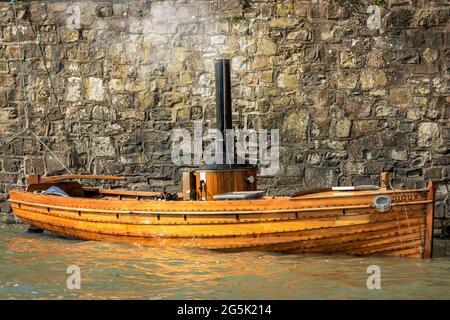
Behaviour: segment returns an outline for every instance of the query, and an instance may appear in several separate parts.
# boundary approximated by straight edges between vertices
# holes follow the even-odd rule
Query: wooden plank
[[[186,171],[181,174],[183,174],[182,179],[183,182],[182,187],[183,200],[196,200],[196,196],[195,195],[196,191],[195,182],[195,176],[193,172],[191,171]]]
[[[261,238],[260,243],[256,243],[249,240],[248,243],[228,249],[237,249],[249,247],[253,249],[264,250],[270,249],[272,251],[286,251],[290,252],[303,251],[307,248],[319,252],[324,252],[332,249],[338,252],[343,252],[346,250],[362,248],[370,245],[384,243],[401,236],[406,237],[410,236],[414,238],[423,238],[420,232],[424,227],[423,223],[416,224],[410,226],[404,225],[398,228],[393,225],[386,225],[380,229],[356,233],[347,232],[330,236],[326,235],[319,237],[314,237],[304,232],[300,233],[297,237],[269,238]]]
[[[428,189],[427,198],[431,202],[428,204],[426,216],[426,225],[425,242],[425,246],[423,256],[425,258],[431,258],[432,256],[433,233],[434,213],[434,205],[435,193],[435,189],[432,182],[429,182],[427,189]]]
[[[415,254],[420,255],[422,254],[421,249],[422,251],[422,239],[410,241],[408,243],[404,243],[396,241],[389,243],[378,245],[372,247],[368,247],[363,249],[351,250],[347,253],[355,255],[361,255],[384,254],[388,254],[392,251],[400,251],[410,249],[415,249]],[[405,256],[408,254],[402,254]]]
[[[312,189],[295,192],[295,193],[291,195],[291,198],[294,198],[302,196],[307,195],[318,193],[329,192],[327,191],[332,191],[332,188],[315,188],[317,189]]]
[[[390,174],[389,172],[382,172],[380,176],[381,178],[381,188],[389,190],[391,189]]]
[[[131,200],[126,198],[126,197],[135,198],[132,200],[136,200],[136,197],[143,197],[154,198],[160,196],[161,196],[161,192],[145,191],[134,191],[122,189],[107,189],[89,188],[85,188],[85,190],[95,193],[99,193],[101,195],[108,195],[117,196],[115,197],[110,197],[112,201],[114,199],[118,200],[120,195],[120,200]],[[176,194],[180,199],[184,196],[183,195],[182,193],[178,193]]]
[[[289,198],[292,200],[315,199],[318,198],[326,199],[337,198],[344,198],[358,196],[373,196],[381,194],[388,195],[393,195],[396,193],[400,194],[421,193],[426,193],[428,189],[415,189],[407,190],[392,189],[388,190],[378,190],[356,191],[333,191],[323,192],[308,194],[294,198]]]
[[[311,242],[306,242],[295,249],[288,251],[293,252],[326,253],[347,253],[360,255],[361,254],[381,248],[387,249],[385,248],[391,249],[391,247],[396,247],[400,244],[402,247],[402,240],[405,247],[414,241],[420,241],[419,234],[409,234],[408,232],[404,232],[399,235],[397,232],[386,234],[385,236],[369,237],[366,239],[355,237],[351,237],[355,240],[348,240],[348,238],[332,243],[319,241]]]
[[[106,175],[91,175],[85,174],[87,175],[79,174],[76,174],[72,175],[66,175],[56,176],[44,177],[40,177],[40,182],[46,183],[66,180],[87,179],[92,179],[111,180],[121,181],[125,180],[125,177],[114,176]]]

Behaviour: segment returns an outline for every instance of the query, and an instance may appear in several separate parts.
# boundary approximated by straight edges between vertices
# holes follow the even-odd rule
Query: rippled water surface
[[[40,234],[27,234],[25,226],[0,226],[0,299],[7,299],[424,299],[450,299],[450,258],[438,258],[428,260],[405,258],[357,257],[326,255],[276,254],[263,252],[221,253],[201,250],[141,247],[136,245],[72,240],[48,233]],[[68,290],[66,286],[67,267],[75,264],[81,268],[81,289]],[[371,265],[378,265],[381,270],[381,290],[367,290],[367,268]]]

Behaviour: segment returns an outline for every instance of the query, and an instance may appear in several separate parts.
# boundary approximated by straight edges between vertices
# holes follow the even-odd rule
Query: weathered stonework
[[[25,83],[30,101],[30,126],[72,171],[124,175],[128,177],[127,187],[152,190],[179,191],[182,168],[173,165],[170,156],[170,133],[173,128],[193,128],[193,120],[204,120],[207,128],[215,125],[214,58],[225,57],[232,58],[233,107],[235,124],[242,109],[242,125],[251,128],[280,129],[280,169],[275,177],[261,177],[262,188],[270,187],[272,193],[286,193],[295,190],[320,186],[378,183],[380,170],[393,171],[395,185],[401,187],[421,187],[428,180],[434,180],[438,187],[435,228],[440,229],[450,218],[450,36],[449,29],[450,3],[446,1],[377,1],[382,11],[381,30],[367,28],[367,8],[374,1],[326,0],[305,1],[291,0],[179,0],[175,1],[132,0],[128,1],[34,1],[18,4],[18,30],[14,25],[12,5],[4,1],[0,6],[0,193],[24,184],[26,175],[32,173],[46,174],[64,173],[64,168],[28,133],[6,144],[1,140],[24,127],[27,107],[20,89],[19,36],[24,59]],[[12,221],[8,204],[0,199],[1,219]]]

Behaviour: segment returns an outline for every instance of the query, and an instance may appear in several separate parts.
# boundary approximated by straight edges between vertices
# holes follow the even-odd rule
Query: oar
[[[30,175],[28,179],[29,184],[44,183],[48,183],[67,180],[87,179],[92,180],[110,180],[121,181],[125,180],[125,177],[114,176],[102,175],[75,174],[73,175],[65,175],[46,177],[42,177],[38,175]]]

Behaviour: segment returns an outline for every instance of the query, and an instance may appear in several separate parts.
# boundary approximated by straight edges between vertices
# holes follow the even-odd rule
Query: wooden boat
[[[72,237],[89,240],[130,242],[153,246],[180,246],[231,251],[242,250],[263,250],[308,253],[340,253],[358,255],[382,254],[400,256],[431,257],[433,224],[434,190],[431,182],[426,189],[400,190],[392,188],[387,173],[382,174],[380,187],[363,186],[309,190],[284,197],[270,197],[262,195],[257,189],[256,168],[251,166],[227,166],[200,169],[183,174],[183,192],[179,195],[86,187],[74,180],[85,179],[100,179],[121,180],[121,177],[78,175],[50,177],[30,176],[26,190],[10,190],[9,197],[15,216],[36,229],[41,229]],[[217,104],[217,122],[220,132],[231,127],[231,108],[229,76],[229,61],[219,61],[216,65]]]
[[[227,250],[262,250],[310,253],[342,253],[358,255],[381,254],[401,256],[412,256],[431,257],[434,190],[431,182],[426,189],[408,190],[389,189],[388,184],[373,190],[313,190],[288,197],[266,197],[248,200],[214,200],[200,201],[178,200],[158,200],[159,194],[154,192],[140,192],[82,187],[80,183],[73,181],[66,182],[62,180],[83,178],[118,179],[113,177],[93,176],[70,176],[43,178],[33,176],[26,191],[13,190],[8,194],[15,216],[35,228],[50,231],[66,236],[89,240],[130,242],[153,246],[180,246]],[[70,197],[42,194],[38,191],[46,190],[51,186],[57,186],[66,191]],[[377,198],[383,201],[391,199],[391,205],[380,207],[376,202]]]

